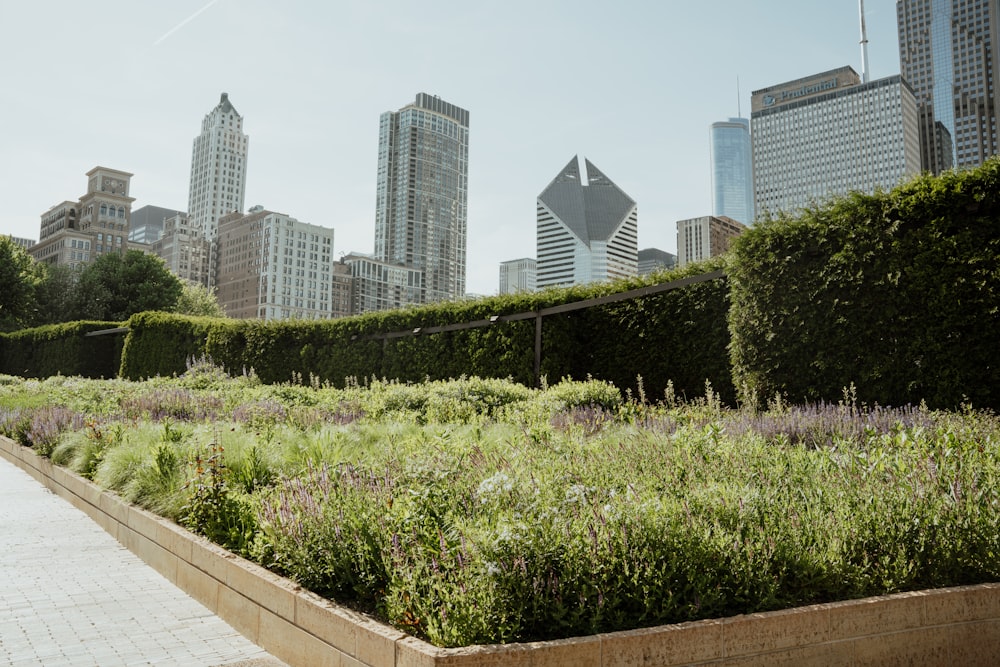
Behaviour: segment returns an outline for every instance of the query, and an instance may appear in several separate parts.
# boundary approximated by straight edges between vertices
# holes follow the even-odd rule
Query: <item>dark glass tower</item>
[[[953,167],[961,168],[976,166],[998,152],[997,103],[994,77],[998,69],[998,21],[1000,17],[1000,3],[995,0],[897,0],[897,12],[901,74],[911,87],[916,97],[920,118],[922,169],[937,173]]]
[[[380,121],[375,240],[375,255],[377,260],[421,271],[410,276],[422,276],[422,284],[408,286],[419,304],[464,297],[466,281],[468,148],[469,112],[434,96],[419,93],[414,103],[396,111],[382,114]]]

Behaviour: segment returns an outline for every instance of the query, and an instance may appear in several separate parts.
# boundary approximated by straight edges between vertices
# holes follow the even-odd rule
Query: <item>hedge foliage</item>
[[[793,401],[836,400],[853,382],[859,401],[898,405],[925,401],[932,407],[955,407],[966,401],[977,407],[1000,408],[1000,366],[995,355],[1000,343],[1000,162],[995,159],[978,169],[917,178],[893,190],[870,195],[852,194],[812,208],[797,216],[763,221],[737,239],[729,267],[732,293],[731,325],[733,374],[746,398],[766,398],[780,392]]]
[[[472,376],[508,378],[527,385],[534,384],[535,322],[533,318],[454,332],[405,336],[383,340],[372,336],[473,321],[541,309],[677,279],[716,268],[718,262],[635,280],[526,294],[484,298],[325,321],[286,320],[269,322],[186,317],[163,313],[144,313],[133,316],[121,366],[121,377],[134,379],[183,373],[190,360],[207,357],[234,373],[253,371],[264,382],[286,382],[295,378],[341,386],[353,380],[365,381],[373,377],[412,382]],[[727,354],[728,334],[725,318],[729,296],[722,280],[610,305],[543,318],[542,375],[555,381],[564,377],[604,379],[626,389],[639,389],[637,377],[643,376],[643,389],[654,399],[671,383],[677,392],[700,396],[708,380],[723,396],[732,396]]]
[[[73,375],[91,378],[111,378],[117,376],[125,334],[115,334],[89,337],[85,335],[90,332],[121,327],[120,323],[81,321],[40,327],[0,335],[0,373],[39,378],[57,375]]]

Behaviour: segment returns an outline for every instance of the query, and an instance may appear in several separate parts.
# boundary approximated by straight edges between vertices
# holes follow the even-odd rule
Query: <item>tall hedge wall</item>
[[[535,320],[531,319],[454,332],[406,336],[384,340],[372,338],[378,334],[488,319],[492,316],[529,312],[712,270],[708,265],[631,281],[449,303],[327,321],[257,321],[196,318],[158,313],[145,313],[133,316],[121,366],[121,376],[133,379],[184,372],[189,359],[207,356],[232,372],[254,371],[264,382],[285,382],[296,376],[342,385],[349,377],[363,381],[370,377],[417,381],[461,376],[508,377],[528,385],[534,382]],[[578,312],[544,317],[541,372],[553,382],[567,376],[582,378],[589,376],[614,382],[623,388],[635,387],[640,374],[650,399],[659,397],[670,380],[679,394],[702,395],[707,379],[724,395],[732,395],[727,353],[728,332],[725,314],[729,298],[724,280]]]
[[[795,218],[786,217],[762,222],[737,239],[730,262],[732,355],[734,381],[748,394],[766,398],[780,392],[792,400],[837,400],[852,382],[861,401],[895,405],[925,401],[932,407],[955,407],[967,400],[977,407],[1000,408],[1000,221],[1000,162],[995,159],[975,170],[920,177],[887,193],[870,196],[855,194],[810,209]]]
[[[121,323],[95,322],[83,321],[39,327],[0,335],[0,372],[25,377],[45,377],[53,375],[76,375],[93,378],[110,378],[117,376],[125,333],[89,337],[84,334],[94,331],[119,328]]]

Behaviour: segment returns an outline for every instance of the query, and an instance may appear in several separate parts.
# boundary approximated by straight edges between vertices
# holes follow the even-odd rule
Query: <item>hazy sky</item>
[[[676,252],[676,220],[710,214],[709,124],[748,111],[751,91],[846,65],[862,69],[857,0],[685,1],[651,0],[359,1],[255,0],[106,0],[96,3],[73,0],[0,0],[0,183],[3,190],[0,233],[38,239],[40,214],[61,201],[79,198],[86,190],[85,172],[98,165],[132,172],[133,208],[149,204],[186,210],[192,141],[224,90],[242,117],[249,142],[246,208],[256,204],[335,230],[335,253],[372,252],[379,113],[411,104],[417,92],[435,94],[470,111],[470,157],[467,290],[476,294],[496,293],[499,261],[535,256],[535,199],[575,153],[587,157],[638,203],[639,246]],[[866,8],[872,79],[899,73],[894,0],[867,0]]]

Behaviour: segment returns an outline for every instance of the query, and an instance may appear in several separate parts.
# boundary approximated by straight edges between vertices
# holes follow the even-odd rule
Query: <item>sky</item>
[[[796,0],[688,2],[679,0],[459,0],[335,0],[105,0],[99,4],[69,0],[0,1],[0,191],[6,204],[0,213],[0,234],[38,239],[40,215],[63,200],[76,200],[86,192],[86,172],[98,165],[132,173],[132,205],[187,209],[192,144],[204,118],[227,92],[249,135],[245,208],[256,205],[335,230],[335,255],[373,251],[379,115],[411,104],[419,91],[433,94],[470,111],[467,289],[470,294],[496,294],[500,261],[535,256],[535,199],[575,154],[588,159],[638,203],[639,247],[676,252],[676,221],[710,214],[709,125],[749,112],[752,91],[847,65],[862,71],[858,0]],[[899,73],[894,0],[868,0],[865,5],[871,79]]]

